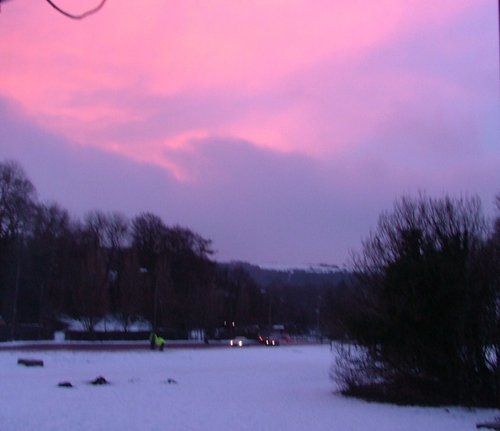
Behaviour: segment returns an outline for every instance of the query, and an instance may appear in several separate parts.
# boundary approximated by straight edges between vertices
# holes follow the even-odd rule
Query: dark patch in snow
[[[38,366],[42,367],[45,365],[44,364],[43,360],[36,359],[20,358],[16,361],[19,365],[23,365],[29,367]]]
[[[89,383],[93,384],[91,385],[106,385],[110,383],[104,378],[105,377],[100,376],[98,377]]]

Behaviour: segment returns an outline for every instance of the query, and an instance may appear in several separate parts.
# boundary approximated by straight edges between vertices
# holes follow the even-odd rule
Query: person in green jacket
[[[155,342],[156,348],[157,346],[160,351],[163,351],[165,343],[165,339],[163,337],[155,335]]]

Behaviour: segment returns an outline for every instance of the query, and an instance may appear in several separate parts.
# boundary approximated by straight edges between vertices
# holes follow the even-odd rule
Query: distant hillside
[[[262,288],[289,286],[294,287],[304,287],[308,286],[313,287],[329,287],[338,285],[341,281],[345,281],[350,276],[349,272],[340,269],[339,266],[322,264],[316,265],[303,265],[295,267],[275,265],[256,265],[244,262],[235,261],[237,262],[223,263],[218,264],[222,267],[234,268],[239,267],[245,269],[254,281]]]

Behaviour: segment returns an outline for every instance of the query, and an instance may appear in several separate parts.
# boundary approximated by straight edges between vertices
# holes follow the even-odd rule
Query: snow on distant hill
[[[220,267],[233,268],[241,268],[247,271],[250,276],[261,288],[265,288],[269,286],[283,285],[299,287],[309,286],[314,286],[318,287],[328,285],[333,285],[342,281],[349,277],[349,271],[336,265],[323,263],[317,264],[294,264],[296,265],[271,263],[253,264],[246,262],[233,261],[228,263],[219,263]]]
[[[341,270],[337,265],[333,264],[319,263],[321,264],[310,264],[290,265],[274,263],[256,264],[261,269],[266,270],[270,270],[282,272],[291,272],[291,273],[299,271],[310,273],[320,274],[324,274],[335,273],[341,271]]]

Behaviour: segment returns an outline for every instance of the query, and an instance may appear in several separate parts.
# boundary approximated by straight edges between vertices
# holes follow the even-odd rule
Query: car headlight
[[[243,342],[244,341],[240,340],[239,339],[238,344],[241,348],[243,346]]]

